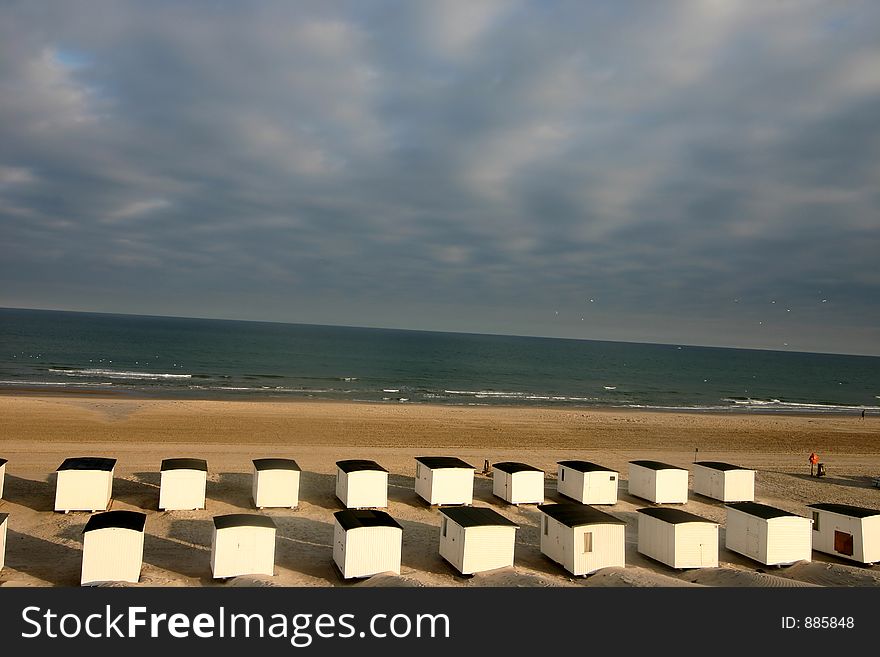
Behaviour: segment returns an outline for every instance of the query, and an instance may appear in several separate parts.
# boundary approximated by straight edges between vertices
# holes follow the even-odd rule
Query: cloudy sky
[[[880,354],[880,2],[527,2],[523,1],[361,2],[3,2],[0,6],[0,306],[62,309]]]

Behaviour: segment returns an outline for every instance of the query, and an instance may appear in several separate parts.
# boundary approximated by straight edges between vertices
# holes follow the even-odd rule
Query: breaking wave
[[[82,377],[139,380],[189,379],[193,376],[190,374],[157,373],[147,372],[125,371],[106,369],[93,368],[81,369],[71,369],[49,368],[49,372],[55,374],[72,377]]]

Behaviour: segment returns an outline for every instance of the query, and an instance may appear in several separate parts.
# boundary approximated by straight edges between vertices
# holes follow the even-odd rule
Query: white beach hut
[[[402,527],[386,512],[367,509],[361,510],[347,509],[335,513],[333,559],[345,579],[367,577],[380,573],[390,572],[400,575],[402,535]]]
[[[693,489],[695,493],[724,502],[754,502],[754,493],[755,471],[727,463],[710,461],[694,462],[693,473]]]
[[[92,585],[104,582],[123,582],[138,583],[143,560],[145,513],[124,510],[116,510],[93,515],[89,520],[83,530],[83,545],[81,579],[81,585]]]
[[[453,457],[427,457],[416,457],[415,492],[431,505],[446,505],[471,504],[473,500],[474,467],[459,458]]]
[[[630,494],[658,504],[667,503],[686,503],[688,498],[688,482],[689,474],[688,470],[675,466],[651,460],[630,461],[628,488]]]
[[[482,507],[456,506],[440,509],[441,515],[439,554],[464,575],[512,566],[514,561],[515,532],[520,528],[516,523],[491,509]]]
[[[96,457],[67,458],[57,469],[55,504],[55,511],[62,511],[66,513],[70,511],[104,511],[109,507],[112,496],[113,475],[117,459]]]
[[[569,572],[577,576],[589,574],[606,567],[625,567],[625,521],[587,505],[577,504],[549,504],[537,506],[541,512],[540,539],[541,553],[560,564]]]
[[[346,508],[382,508],[387,507],[388,471],[374,461],[358,459],[337,461],[336,488],[336,496]]]
[[[260,509],[268,507],[277,507],[294,508],[298,506],[300,478],[301,469],[294,459],[274,458],[253,459],[254,470],[253,475],[252,494],[255,506]]]
[[[812,549],[864,564],[874,564],[880,562],[880,510],[841,504],[820,503],[808,505],[812,513]]]
[[[493,465],[493,494],[498,497],[512,504],[540,504],[544,502],[544,470],[523,463],[513,462],[501,462]]]
[[[207,463],[204,459],[188,458],[172,458],[162,460],[161,467],[159,510],[193,510],[205,508],[205,496],[207,477]]]
[[[727,503],[726,530],[725,546],[732,551],[742,554],[760,563],[767,565],[781,565],[811,560],[812,543],[811,530],[812,521],[808,518],[770,506],[748,501]]]
[[[214,526],[211,549],[211,569],[214,578],[226,578],[244,575],[274,575],[276,532],[276,525],[270,517],[257,514],[229,514],[213,517]]]
[[[0,500],[3,496],[4,483],[5,477],[5,472],[7,460],[0,457]]]
[[[578,460],[569,460],[557,462],[557,489],[559,493],[583,504],[615,504],[618,499],[619,472],[591,462]]]
[[[8,514],[4,513],[0,513],[0,569],[1,571],[5,564],[5,554],[8,519]]]
[[[638,509],[638,552],[674,568],[701,568],[718,566],[719,540],[719,524],[715,522],[679,509],[658,507]]]

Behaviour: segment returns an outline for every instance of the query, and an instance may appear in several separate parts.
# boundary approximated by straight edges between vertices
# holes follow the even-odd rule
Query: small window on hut
[[[814,511],[812,513],[813,527],[813,531],[819,531],[820,527],[819,528],[820,521],[819,523],[820,516],[819,512]]]
[[[417,463],[416,478],[420,478],[420,463]]]
[[[444,517],[442,521],[442,534],[445,538],[447,535],[447,519]]]
[[[565,475],[565,470],[564,466],[561,470],[561,481],[564,481]]]
[[[614,481],[616,480],[616,476],[614,475],[610,475],[610,481]]]
[[[543,531],[544,535],[548,535],[548,530],[549,524],[548,520],[546,516],[544,516],[543,521]]]
[[[587,531],[584,535],[584,553],[592,553],[592,533]]]

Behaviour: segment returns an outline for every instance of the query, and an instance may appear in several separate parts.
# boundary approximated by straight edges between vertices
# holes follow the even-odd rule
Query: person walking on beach
[[[865,418],[865,409],[862,409],[861,414],[861,420],[864,420]]]
[[[814,452],[812,452],[809,457],[809,461],[811,468],[811,476],[815,475],[814,474],[814,466],[819,463],[819,455]]]

